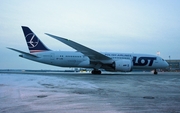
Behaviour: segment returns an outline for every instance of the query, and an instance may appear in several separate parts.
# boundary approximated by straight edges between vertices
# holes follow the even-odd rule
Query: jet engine
[[[132,67],[133,65],[131,60],[129,59],[120,59],[122,60],[118,60],[113,63],[113,66],[116,72],[117,71],[128,72],[132,71]]]

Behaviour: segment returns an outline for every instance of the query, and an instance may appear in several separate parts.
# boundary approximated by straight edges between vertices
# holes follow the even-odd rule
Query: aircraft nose
[[[165,66],[168,67],[169,67],[169,65],[165,60]]]

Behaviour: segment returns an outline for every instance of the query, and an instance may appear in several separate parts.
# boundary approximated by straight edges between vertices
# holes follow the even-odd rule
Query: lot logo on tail
[[[39,39],[35,37],[37,36],[33,33],[29,33],[26,37],[28,47],[31,48],[33,48],[37,46],[39,42]]]

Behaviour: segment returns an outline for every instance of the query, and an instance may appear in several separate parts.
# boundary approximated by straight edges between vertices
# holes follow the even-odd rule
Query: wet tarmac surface
[[[50,113],[48,112],[55,113],[91,113],[133,113],[180,113],[180,73],[159,73],[158,75],[154,75],[150,73],[130,74],[115,74],[93,75],[89,74],[69,73],[59,73],[54,74],[50,73],[46,74],[16,74],[0,73],[0,113]]]

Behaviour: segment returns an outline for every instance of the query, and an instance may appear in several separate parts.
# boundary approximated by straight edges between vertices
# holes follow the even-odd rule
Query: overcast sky
[[[161,52],[160,56],[165,59],[169,59],[169,55],[173,59],[180,59],[180,0],[17,0],[11,1],[1,0],[0,3],[0,56],[0,69],[60,69],[62,68],[41,64],[18,57],[19,53],[7,49],[6,47],[11,47],[28,52],[29,52],[22,31],[21,26],[29,26],[33,31],[44,43],[48,47],[53,50],[62,50],[74,51],[73,49],[44,34],[44,33],[48,33],[67,38],[75,41],[100,52],[139,53],[156,54],[157,50]]]

